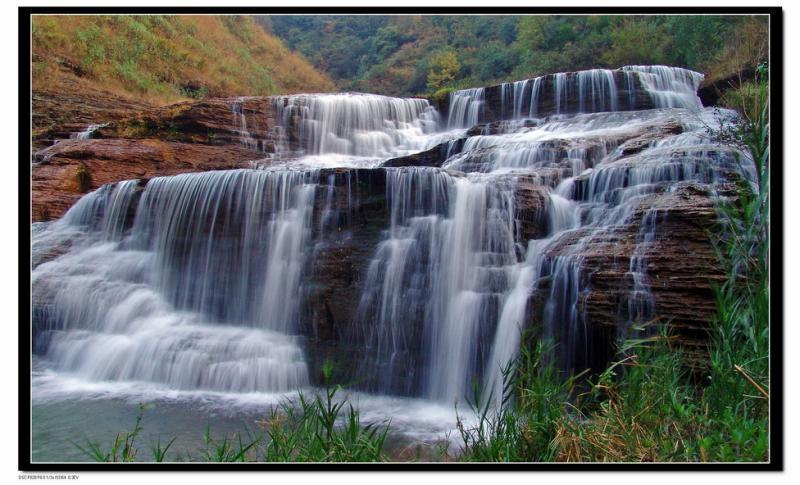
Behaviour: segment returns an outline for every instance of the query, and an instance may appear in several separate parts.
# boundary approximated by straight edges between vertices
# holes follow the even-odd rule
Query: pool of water
[[[238,394],[172,390],[147,383],[91,382],[48,370],[40,363],[35,363],[32,379],[31,426],[31,456],[33,462],[92,462],[92,458],[80,450],[90,442],[99,443],[103,449],[109,449],[116,435],[132,431],[138,414],[142,416],[142,430],[136,441],[137,460],[153,461],[151,447],[159,441],[162,446],[175,439],[167,455],[168,461],[198,461],[206,447],[204,437],[207,428],[214,440],[241,436],[246,443],[247,437],[264,435],[263,421],[275,407],[297,398],[297,394]],[[390,460],[410,460],[437,461],[451,459],[459,450],[456,408],[424,400],[372,395],[342,390],[338,395],[349,400],[359,412],[363,424],[373,423],[390,427],[385,451]],[[307,395],[314,394],[314,388],[301,391]],[[461,406],[459,414],[468,414]]]

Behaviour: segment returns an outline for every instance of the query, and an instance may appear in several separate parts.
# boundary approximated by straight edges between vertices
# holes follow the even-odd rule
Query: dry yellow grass
[[[714,82],[751,68],[768,59],[769,49],[769,26],[765,18],[759,17],[748,18],[734,34],[730,36],[719,54],[706,62],[704,68],[707,83]]]
[[[157,104],[173,102],[193,97],[280,94],[304,91],[324,92],[334,90],[334,85],[327,76],[316,71],[305,59],[286,48],[280,40],[264,32],[251,17],[237,16],[78,15],[79,16],[33,16],[33,89],[57,89],[64,75],[74,75],[104,90]]]

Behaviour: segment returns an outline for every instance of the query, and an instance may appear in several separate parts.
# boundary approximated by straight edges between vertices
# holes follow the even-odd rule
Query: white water
[[[74,133],[70,137],[79,140],[84,140],[92,138],[94,132],[103,127],[107,126],[107,122],[102,124],[93,124],[89,125],[86,129],[80,132]]]
[[[696,93],[704,75],[690,70],[666,66],[640,66],[632,65],[617,70],[595,69],[570,73],[559,73],[500,85],[501,119],[518,119],[524,116],[532,118],[542,113],[540,104],[545,83],[552,89],[553,114],[565,114],[569,112],[568,105],[577,98],[577,110],[570,113],[593,113],[634,109],[638,83],[650,97],[656,108],[683,108],[697,111],[703,107]],[[486,88],[471,88],[452,92],[449,98],[450,111],[447,125],[452,128],[468,128],[483,122]],[[624,80],[621,86],[616,85],[615,73],[619,73]],[[627,93],[623,98],[620,88]]]
[[[424,99],[395,98],[355,93],[317,95],[297,95],[277,99],[278,116],[286,127],[296,125],[304,142],[307,154],[330,154],[385,158],[422,150],[428,147],[428,135],[437,131],[439,122],[437,113]]]
[[[503,94],[509,118],[494,135],[472,136],[438,168],[386,168],[388,226],[365,264],[353,338],[365,348],[361,369],[369,392],[417,398],[359,395],[363,413],[376,421],[394,414],[393,423],[427,439],[453,429],[452,407],[478,382],[484,397],[502,398],[502,369],[515,358],[533,290],[545,282],[543,334],[559,344],[557,360],[563,369],[576,371],[587,362],[591,344],[587,319],[580,303],[587,293],[584,250],[628,224],[639,225],[637,248],[628,261],[632,284],[625,323],[638,321],[654,312],[646,271],[647,252],[659,233],[652,198],[687,180],[708,185],[724,178],[724,169],[739,169],[733,154],[707,141],[704,126],[714,124],[716,115],[686,93],[696,88],[697,76],[673,69],[633,67],[623,70],[627,93],[635,74],[662,110],[629,111],[633,98],[622,98],[610,70],[553,76],[557,113],[575,86],[581,114],[562,114],[525,121],[538,113],[543,77],[506,85]],[[296,128],[305,152],[302,158],[272,163],[269,170],[235,170],[152,179],[142,188],[136,180],[105,187],[86,196],[61,220],[31,230],[35,263],[32,273],[34,297],[44,302],[47,325],[36,334],[45,370],[34,382],[36,400],[59,395],[205,396],[218,403],[242,400],[262,404],[311,384],[302,334],[305,272],[313,262],[314,209],[321,206],[320,228],[343,207],[333,207],[333,181],[320,179],[319,168],[376,166],[388,158],[420,151],[459,137],[480,120],[484,91],[477,89],[453,93],[446,123],[426,101],[357,94],[291,96],[277,100],[285,134]],[[540,239],[520,240],[516,191],[524,181],[542,186],[546,232]],[[622,156],[627,143],[650,130],[678,125],[682,134],[658,134],[636,154]],[[233,106],[233,121],[246,144],[252,139],[243,114]],[[143,190],[134,209],[134,194]]]
[[[468,128],[478,124],[484,103],[485,92],[484,88],[470,88],[472,89],[461,90],[453,92],[449,95],[449,113],[447,126],[451,128]]]
[[[121,230],[136,182],[127,182],[105,187],[84,198],[60,220],[34,238],[34,245],[44,245],[53,234],[95,229],[93,235],[73,246],[67,254],[37,267],[32,274],[34,292],[44,292],[51,301],[48,357],[58,368],[90,380],[163,382],[176,388],[240,392],[293,390],[308,384],[306,365],[295,336],[301,279],[313,192],[312,174],[287,172],[227,171],[152,179],[144,189],[130,234],[122,238]]]
[[[624,66],[623,70],[636,73],[653,100],[656,108],[668,108],[675,107],[691,109],[699,109],[702,105],[697,94],[697,89],[704,78],[702,74],[690,70],[664,66],[635,66]]]

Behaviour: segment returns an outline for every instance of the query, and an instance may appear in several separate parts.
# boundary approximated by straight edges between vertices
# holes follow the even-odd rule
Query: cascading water
[[[302,95],[274,98],[283,140],[267,169],[211,172],[112,184],[86,195],[59,221],[33,227],[33,282],[37,304],[36,348],[48,369],[90,381],[149,383],[177,390],[237,393],[282,393],[318,383],[311,366],[318,331],[310,321],[309,296],[320,289],[310,276],[320,255],[360,240],[359,261],[347,261],[357,272],[352,308],[342,322],[339,308],[323,307],[339,345],[352,347],[351,377],[355,387],[374,393],[418,397],[451,407],[479,382],[484,398],[502,399],[504,367],[516,357],[522,331],[535,322],[556,345],[555,360],[564,371],[580,371],[593,365],[597,330],[587,311],[598,254],[622,246],[619,233],[634,234],[631,249],[618,256],[630,281],[627,295],[616,310],[618,328],[647,320],[658,311],[646,269],[659,226],[671,209],[658,201],[688,183],[712,188],[735,171],[750,179],[752,171],[737,152],[714,145],[704,131],[719,115],[701,107],[695,93],[701,75],[665,66],[629,66],[617,71],[601,70],[546,76],[500,86],[500,103],[491,107],[492,87],[451,92],[446,122],[427,101],[360,94]],[[378,167],[387,158],[414,154],[441,144],[444,160],[436,167]],[[381,194],[371,193],[368,207],[358,205],[365,183],[353,167],[379,175]],[[234,127],[245,144],[252,143],[239,101],[232,105]],[[291,140],[305,157],[302,170],[285,165]],[[490,112],[504,119],[467,135]],[[658,109],[635,110],[642,99],[640,88]],[[369,217],[383,223],[370,240]],[[338,168],[321,177],[320,168]],[[336,181],[346,173],[346,185]]]
[[[47,318],[50,347],[47,355],[63,369],[91,379],[159,382],[181,389],[276,392],[294,390],[308,383],[306,364],[295,338],[302,272],[306,262],[308,229],[316,182],[313,172],[226,171],[153,179],[146,185],[133,208],[135,181],[104,187],[82,199],[63,219],[55,223],[46,234],[79,230],[92,232],[90,239],[54,261],[39,265],[33,273],[34,288],[51,295],[53,303]],[[131,227],[124,238],[122,227]]]
[[[637,109],[637,97],[639,92],[646,93],[655,108],[683,108],[697,110],[703,108],[696,91],[703,78],[702,74],[685,69],[666,66],[626,66],[616,70],[595,69],[570,73],[558,73],[496,86],[489,88],[474,88],[456,91],[450,94],[448,128],[468,128],[485,121],[487,98],[497,93],[499,108],[493,115],[498,119],[519,119],[525,117],[531,118],[545,114],[565,114],[611,112]]]
[[[247,125],[247,118],[243,109],[243,104],[246,98],[239,97],[232,103],[231,107],[233,114],[233,121],[234,131],[238,133],[241,140],[242,145],[252,150],[257,151],[264,149],[259,142],[251,133]]]
[[[631,332],[630,326],[634,324],[647,324],[653,316],[655,305],[647,274],[647,255],[655,240],[659,210],[650,209],[645,211],[640,227],[639,236],[640,240],[630,260],[629,271],[633,280],[633,286],[628,299],[628,315],[629,321],[627,325],[619,325],[620,338],[627,338]]]
[[[585,112],[618,111],[618,97],[616,85],[613,73],[609,70],[596,69],[592,70],[577,72],[576,81],[578,85],[579,107],[579,112]]]
[[[479,376],[485,363],[486,341],[493,333],[500,304],[508,285],[507,267],[516,261],[513,231],[512,182],[499,187],[479,178],[454,177],[436,169],[414,169],[393,169],[387,175],[387,193],[391,208],[391,227],[370,265],[360,309],[366,327],[372,327],[371,345],[378,350],[377,359],[368,364],[388,367],[383,391],[391,390],[399,378],[398,389],[406,391],[418,389],[420,393],[441,401],[454,401],[464,396],[472,379]],[[410,357],[425,368],[427,375],[413,382],[407,378],[413,370],[402,366],[410,360],[398,360],[398,356],[413,354],[415,348],[423,354]]]
[[[74,133],[71,136],[71,138],[82,140],[86,140],[91,138],[97,130],[106,126],[107,126],[107,122],[102,124],[93,124],[89,125],[86,129],[80,132]]]
[[[478,124],[480,120],[482,108],[485,102],[485,92],[484,88],[473,88],[451,92],[449,96],[449,113],[447,126],[450,128],[468,128]]]
[[[279,115],[285,127],[297,126],[308,154],[333,154],[385,158],[426,148],[427,135],[438,130],[438,114],[425,99],[394,98],[356,93],[323,95],[301,95],[277,98],[276,105]]]
[[[621,69],[627,72],[635,72],[638,76],[646,90],[653,100],[657,108],[670,108],[674,107],[692,109],[698,109],[703,106],[697,95],[697,90],[704,77],[702,74],[690,70],[665,66],[642,66],[626,66]]]

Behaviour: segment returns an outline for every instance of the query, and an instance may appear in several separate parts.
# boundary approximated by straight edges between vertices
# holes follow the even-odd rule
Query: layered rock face
[[[146,179],[183,173],[240,168],[247,166],[247,161],[260,157],[258,153],[244,146],[217,146],[167,141],[159,139],[146,138],[142,139],[112,139],[66,140],[36,153],[32,173],[32,217],[34,221],[50,220],[60,217],[84,194],[109,183],[127,179]]]
[[[84,131],[85,136],[79,139],[63,139],[34,153],[32,167],[32,221],[57,219],[84,194],[105,184],[133,178],[147,178],[185,173],[248,167],[248,162],[268,156],[283,139],[274,115],[273,99],[268,97],[244,97],[240,98],[220,98],[134,111],[122,105],[112,118],[104,118],[108,111],[97,112],[95,120],[112,120],[92,125],[79,124],[72,127]]]
[[[54,86],[35,86],[31,93],[32,129],[32,153],[51,145],[56,141],[75,137],[92,125],[110,122],[128,117],[135,112],[151,108],[148,103],[98,89],[77,77],[69,75],[58,76],[58,84]],[[78,66],[71,65],[66,61],[62,61],[61,69],[68,73],[80,70]],[[34,58],[34,62],[42,60]]]
[[[237,392],[276,391],[320,381],[323,362],[334,360],[339,378],[371,392],[420,396],[446,403],[464,396],[475,379],[495,397],[502,386],[500,367],[515,357],[523,329],[556,343],[556,359],[563,371],[601,370],[615,354],[618,340],[643,334],[638,328],[652,322],[669,323],[697,362],[714,312],[712,285],[722,279],[712,243],[718,196],[731,196],[730,181],[748,177],[746,161],[733,149],[712,144],[705,131],[720,114],[703,111],[696,95],[698,74],[666,67],[633,66],[619,70],[562,74],[453,94],[446,110],[437,112],[426,102],[356,94],[214,99],[142,111],[99,128],[87,140],[65,140],[36,153],[33,168],[33,220],[58,218],[84,193],[90,192],[65,217],[35,234],[34,288],[40,351],[71,370],[106,379],[142,379],[175,386]],[[114,355],[115,367],[76,366],[73,354],[94,355],[102,345],[83,347],[70,337],[72,328],[85,330],[73,315],[90,315],[95,328],[129,332],[133,347]],[[113,297],[129,284],[147,304],[145,317],[124,313]],[[162,372],[130,363],[156,347],[174,366]],[[91,302],[66,296],[61,289],[93,284]],[[81,266],[89,256],[125,269],[104,272]],[[198,348],[210,355],[205,362],[186,356]],[[140,335],[138,329],[150,318],[159,323]],[[181,321],[179,332],[162,321]],[[164,348],[148,340],[161,334]],[[105,330],[93,335],[101,343]]]

